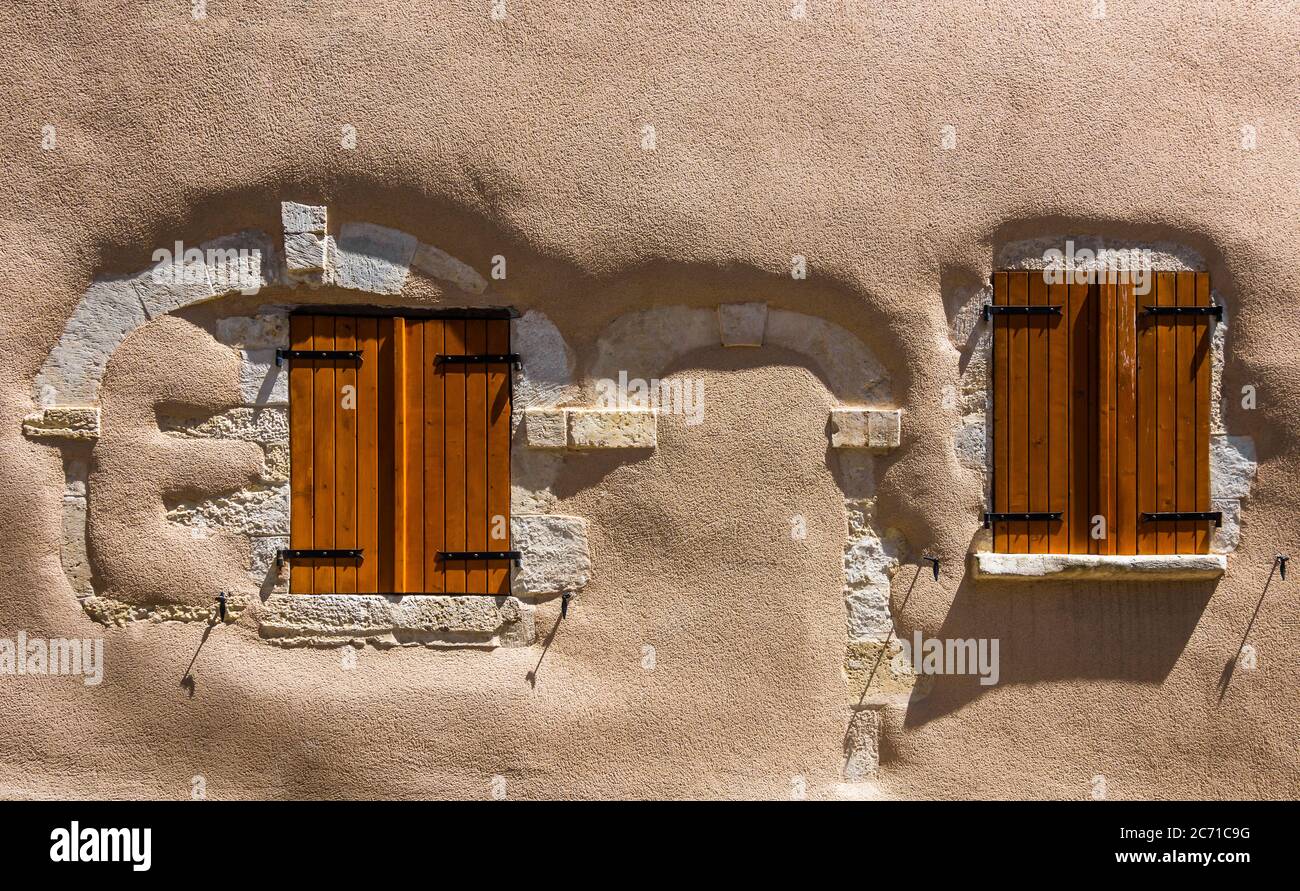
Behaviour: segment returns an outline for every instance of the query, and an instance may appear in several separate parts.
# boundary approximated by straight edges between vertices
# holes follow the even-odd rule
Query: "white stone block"
[[[350,223],[343,226],[338,238],[329,249],[332,282],[341,287],[381,294],[399,294],[403,288],[418,241],[407,233],[367,223]]]
[[[327,221],[327,207],[302,204],[291,202],[281,202],[282,223],[285,234],[310,233],[322,234],[326,231]]]
[[[718,307],[718,318],[722,347],[757,347],[763,345],[767,318],[767,304],[760,302],[723,304]]]
[[[1216,499],[1243,498],[1249,495],[1257,469],[1256,451],[1252,437],[1242,436],[1216,435],[1211,437],[1210,445],[1211,481],[1211,497]]]
[[[91,406],[53,406],[29,415],[23,421],[23,434],[32,438],[45,438],[75,440],[97,440],[100,434],[100,408]]]
[[[217,339],[224,344],[237,348],[264,349],[284,348],[288,346],[289,338],[289,322],[287,314],[274,312],[259,312],[255,317],[235,316],[220,319],[217,323]]]
[[[323,235],[307,232],[303,233],[286,233],[284,241],[284,251],[286,267],[291,274],[313,272],[319,272],[325,268],[326,258],[326,242]]]
[[[974,578],[1000,580],[1068,580],[1081,579],[1143,582],[1154,581],[1191,581],[1216,579],[1226,571],[1226,557],[1221,554],[1193,555],[1148,555],[1128,556],[1065,554],[1015,554],[992,552],[976,552]]]
[[[582,589],[589,582],[591,568],[586,521],[579,517],[555,515],[518,515],[511,518],[512,545],[522,553],[521,565],[512,582],[515,592],[531,594],[552,594]]]
[[[860,409],[834,409],[831,414],[831,445],[836,448],[866,448],[882,450],[898,447],[901,437],[901,410]]]
[[[474,294],[481,294],[486,290],[488,283],[477,271],[467,264],[436,247],[421,243],[413,256],[412,263],[418,269],[433,277],[453,283],[462,290]]]
[[[564,448],[567,444],[567,420],[565,408],[530,408],[525,410],[525,419],[527,442],[530,448]]]
[[[568,409],[569,444],[575,448],[655,448],[657,441],[657,425],[655,411],[643,411],[585,409]]]
[[[275,365],[275,351],[271,349],[241,350],[240,377],[240,385],[241,397],[245,405],[284,405],[288,403],[288,365],[280,366]]]

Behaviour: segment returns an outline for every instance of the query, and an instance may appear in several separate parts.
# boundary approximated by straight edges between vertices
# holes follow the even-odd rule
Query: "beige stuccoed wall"
[[[1093,3],[888,5],[809,2],[801,20],[784,3],[658,3],[635,11],[597,3],[508,4],[504,22],[490,18],[491,3],[266,6],[212,1],[200,21],[181,3],[83,15],[41,5],[4,24],[3,49],[17,75],[5,85],[0,394],[0,626],[4,636],[105,637],[107,675],[97,688],[70,678],[0,677],[0,794],[187,797],[200,774],[210,796],[490,796],[497,775],[511,797],[678,796],[1092,797],[1102,775],[1109,797],[1292,797],[1300,790],[1292,581],[1266,584],[1274,554],[1297,546],[1297,213],[1296,16],[1292,5],[1110,4],[1099,20]],[[347,669],[337,649],[269,647],[250,612],[206,634],[203,622],[138,622],[107,630],[82,611],[62,566],[64,468],[57,448],[21,434],[37,373],[92,280],[146,269],[154,249],[257,228],[279,241],[281,200],[329,205],[332,224],[361,220],[402,230],[487,272],[494,254],[508,257],[508,278],[491,284],[493,300],[545,311],[571,345],[580,374],[598,360],[601,332],[631,310],[758,300],[844,326],[881,361],[905,418],[901,447],[874,459],[876,522],[907,542],[893,594],[896,632],[1001,640],[1000,685],[948,678],[882,712],[880,772],[871,783],[844,783],[844,739],[850,724],[842,564],[848,521],[824,424],[836,401],[798,353],[715,349],[676,358],[670,370],[701,376],[710,398],[700,427],[665,417],[653,453],[566,456],[552,510],[589,520],[593,576],[557,630],[558,600],[537,605],[537,645],[489,649],[363,648]],[[965,355],[951,343],[952,324],[1010,241],[1071,233],[1183,245],[1201,255],[1230,312],[1223,392],[1256,386],[1257,410],[1227,400],[1225,428],[1254,440],[1259,467],[1227,574],[1218,584],[973,583],[963,567],[982,508],[981,482],[954,449]],[[207,457],[178,459],[152,438],[152,398],[235,400],[238,364],[198,329],[202,311],[153,321],[119,348],[104,380],[104,434],[89,470],[112,505],[91,528],[92,563],[130,599],[166,589],[179,602],[201,602],[197,589],[247,584],[229,539],[152,541],[164,506],[133,501],[132,476],[213,492],[255,477],[260,457],[246,443],[187,444]],[[432,280],[416,280],[402,299],[430,303],[458,297]],[[268,289],[267,302],[360,297],[300,289]],[[1222,678],[1247,634],[1258,661]],[[922,552],[943,558],[939,583],[914,568]],[[791,515],[804,515],[810,535],[792,548]],[[808,257],[808,280],[788,276],[794,254]],[[340,146],[343,125],[356,128],[356,148]]]

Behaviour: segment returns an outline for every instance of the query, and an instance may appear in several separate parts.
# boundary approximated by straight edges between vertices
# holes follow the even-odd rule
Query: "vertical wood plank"
[[[1069,370],[1070,380],[1070,480],[1071,490],[1070,553],[1087,554],[1091,548],[1091,517],[1093,512],[1092,473],[1095,457],[1090,440],[1093,418],[1090,397],[1092,390],[1090,357],[1095,334],[1092,318],[1091,288],[1089,284],[1067,284],[1070,342]]]
[[[1206,327],[1203,318],[1191,316],[1178,316],[1174,325],[1176,361],[1175,458],[1175,509],[1180,512],[1195,511],[1197,462],[1196,443],[1197,421],[1196,413],[1197,393],[1196,363],[1197,329]],[[1194,553],[1197,545],[1197,529],[1206,525],[1200,522],[1178,521],[1176,525],[1176,552],[1182,554]],[[1179,272],[1176,276],[1176,302],[1178,306],[1191,307],[1196,305],[1196,275],[1192,272]]]
[[[1209,449],[1211,394],[1211,348],[1213,325],[1211,317],[1198,317],[1203,319],[1197,329],[1194,362],[1196,416],[1195,423],[1195,452],[1196,466],[1194,511],[1211,511]],[[1211,306],[1210,280],[1209,273],[1195,273],[1195,306]],[[1201,554],[1209,553],[1213,527],[1209,522],[1197,523],[1193,552]]]
[[[1162,317],[1156,326],[1158,339],[1157,432],[1156,467],[1157,511],[1170,512],[1176,510],[1177,500],[1176,474],[1177,470],[1177,384],[1176,325],[1171,323],[1169,317]],[[1173,273],[1161,272],[1156,274],[1158,304],[1162,306],[1176,306],[1175,277]],[[1170,554],[1177,552],[1176,524],[1163,521],[1158,523],[1159,553]]]
[[[1061,316],[1046,316],[1048,327],[1048,445],[1049,497],[1048,510],[1062,513],[1062,520],[1051,523],[1048,551],[1052,553],[1070,553],[1071,494],[1070,489],[1070,429],[1069,422],[1070,388],[1069,349],[1070,340],[1068,284],[1049,284],[1046,302],[1061,307]]]
[[[444,370],[445,452],[445,527],[446,551],[467,551],[466,505],[466,364],[448,364]],[[450,355],[466,354],[466,320],[445,320],[444,325],[444,340],[446,353]],[[446,592],[466,592],[466,561],[450,560],[444,565]]]
[[[359,363],[349,360],[340,360],[335,363],[335,474],[336,488],[335,537],[336,547],[343,549],[358,548],[357,531],[357,376]],[[340,316],[335,321],[335,350],[356,350],[356,317]],[[336,592],[341,593],[357,593],[357,560],[337,560],[336,565]]]
[[[488,551],[510,551],[510,376],[512,369],[503,362],[489,366],[487,374],[487,501]],[[491,354],[506,354],[510,352],[510,324],[508,320],[487,320],[486,351]],[[510,565],[505,559],[488,563],[486,592],[505,595],[510,593]]]
[[[335,548],[335,409],[337,402],[335,380],[335,362],[331,360],[315,360],[313,376],[314,461],[313,465],[314,513],[314,549],[326,549]],[[314,562],[314,594],[336,593],[335,560],[317,558]],[[329,316],[313,316],[313,350],[334,350],[334,318]]]
[[[1009,386],[1008,325],[1006,316],[992,315],[993,332],[991,384],[993,388],[993,406],[994,456],[991,505],[990,511],[996,513],[1009,511],[1009,474],[1008,469],[1009,421],[1008,392]],[[1008,303],[1008,272],[996,272],[993,276],[993,304],[1000,306]],[[1005,522],[994,522],[992,526],[995,552],[1009,551],[1009,525]]]
[[[1153,274],[1150,293],[1138,299],[1137,315],[1138,393],[1138,554],[1157,554],[1160,548],[1159,524],[1140,520],[1140,513],[1159,510],[1157,479],[1158,422],[1159,352],[1158,324],[1153,316],[1142,311],[1144,306],[1158,305],[1159,274]]]
[[[424,327],[428,320],[405,319],[404,327],[404,356],[403,387],[404,401],[400,411],[403,415],[404,451],[403,467],[405,491],[404,500],[404,562],[403,591],[413,593],[424,592],[424,543],[425,539],[424,480]]]
[[[1029,508],[1029,468],[1030,412],[1028,379],[1030,354],[1029,345],[1030,332],[1024,315],[1008,315],[1009,410],[1010,418],[1008,441],[1008,499],[1010,512],[1027,512]],[[1028,305],[1028,273],[1017,271],[1008,274],[1008,305]],[[1008,551],[1012,553],[1029,553],[1029,527],[1025,521],[1015,521],[1008,524]]]
[[[1048,387],[1049,359],[1048,321],[1046,316],[1037,314],[1029,316],[1028,412],[1029,416],[1029,510],[1034,512],[1047,511],[1050,502],[1048,433],[1049,423]],[[1029,523],[1029,552],[1044,553],[1048,550],[1050,522],[1036,520]],[[1042,306],[1047,304],[1047,286],[1042,272],[1027,272],[1030,305]]]
[[[402,592],[405,578],[405,436],[404,432],[405,418],[404,405],[405,321],[400,318],[384,318],[381,336],[381,355],[384,361],[381,367],[381,468],[386,478],[381,477],[381,494],[387,510],[381,512],[381,541],[385,562],[381,566],[381,582],[385,587],[384,593]]]
[[[1115,465],[1116,487],[1115,507],[1116,525],[1112,533],[1115,541],[1115,552],[1124,555],[1137,554],[1137,445],[1138,423],[1137,419],[1136,330],[1134,282],[1128,277],[1117,285],[1116,332],[1117,336],[1116,359],[1117,378],[1115,407],[1116,421]]]
[[[487,478],[487,437],[488,415],[487,392],[487,366],[478,363],[467,366],[466,376],[466,512],[467,550],[486,552],[488,541]],[[486,320],[466,321],[466,352],[473,354],[486,353]],[[487,590],[487,561],[470,561],[466,581],[468,591],[481,593]]]
[[[356,593],[372,594],[380,592],[380,570],[381,554],[379,538],[380,485],[379,468],[379,390],[380,360],[378,336],[378,319],[371,317],[359,317],[356,321],[357,346],[362,352],[362,361],[357,372],[356,414],[357,424],[357,545],[364,551],[357,569]]]
[[[1105,536],[1095,541],[1094,554],[1112,554],[1116,527],[1114,460],[1115,431],[1116,359],[1115,353],[1116,339],[1116,284],[1100,274],[1095,289],[1097,296],[1098,335],[1097,358],[1097,434],[1096,438],[1097,494],[1096,513],[1105,519]]]
[[[438,552],[447,550],[445,539],[446,504],[445,499],[445,475],[446,465],[444,441],[445,434],[444,379],[445,367],[436,361],[437,355],[446,353],[444,346],[444,321],[437,319],[429,319],[424,321],[424,479],[425,536],[424,553],[424,591],[434,593],[446,590],[445,567],[438,557]]]
[[[290,502],[291,512],[290,546],[295,549],[310,549],[314,547],[313,410],[313,368],[309,360],[290,360],[289,369],[290,458],[291,488]],[[297,350],[312,350],[314,332],[312,316],[295,315],[290,317],[290,348]],[[314,570],[307,561],[290,561],[290,592],[297,594],[310,594],[314,592]]]

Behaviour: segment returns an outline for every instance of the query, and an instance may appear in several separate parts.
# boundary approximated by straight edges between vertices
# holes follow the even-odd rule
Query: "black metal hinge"
[[[1063,511],[1055,512],[985,512],[983,524],[984,528],[989,528],[991,522],[1020,521],[1054,521],[1062,519]]]
[[[1043,315],[1048,314],[1060,316],[1063,308],[1059,305],[1006,305],[984,304],[983,309],[983,317],[986,322],[993,315],[1011,315],[1015,314],[1034,315]]]
[[[511,353],[507,354],[438,354],[435,358],[435,364],[490,364],[507,363],[516,368],[522,369],[522,362],[520,354]]]
[[[1206,315],[1213,316],[1217,321],[1221,321],[1223,317],[1223,307],[1216,305],[1208,306],[1144,306],[1143,310],[1146,314],[1175,316],[1190,315]]]
[[[362,351],[358,350],[333,351],[327,350],[319,351],[309,350],[276,349],[276,365],[280,367],[285,359],[332,360],[344,359],[362,361]]]
[[[304,559],[361,559],[363,555],[363,549],[279,549],[275,558],[278,566],[287,560]]]
[[[1217,528],[1222,526],[1222,512],[1216,511],[1212,512],[1141,512],[1141,518],[1143,522],[1153,521],[1157,522],[1166,521],[1203,521],[1212,520]]]
[[[464,551],[448,552],[440,551],[437,556],[441,560],[489,560],[504,559],[512,561],[517,565],[520,563],[522,555],[520,551]]]

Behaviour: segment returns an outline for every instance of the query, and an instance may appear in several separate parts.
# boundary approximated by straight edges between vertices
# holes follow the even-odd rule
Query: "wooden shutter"
[[[1210,307],[1209,273],[1155,273],[1152,293],[1137,298],[1138,384],[1138,503],[1137,542],[1139,554],[1208,553],[1212,527],[1209,520],[1142,519],[1143,515],[1166,513],[1202,513],[1210,511],[1209,456],[1210,362],[1212,315],[1154,314],[1145,307]]]
[[[995,273],[992,304],[1014,310],[993,313],[993,437],[992,526],[995,550],[1013,553],[1143,554],[1208,552],[1210,528],[1205,520],[1142,521],[1143,513],[1209,511],[1208,461],[1210,316],[1200,315],[1154,315],[1143,311],[1145,306],[1209,306],[1209,280],[1205,273],[1157,273],[1149,295],[1137,295],[1132,281],[1102,281],[1089,284],[1048,283],[1038,271]],[[1060,520],[996,520],[996,514],[1061,513]],[[1015,312],[1014,307],[1060,306],[1061,315]],[[1095,517],[1105,518],[1105,536],[1092,537]]]
[[[1065,549],[1069,541],[1070,444],[1068,408],[1070,327],[1064,290],[1048,285],[1041,273],[1003,272],[994,274],[994,306],[1002,308],[991,316],[993,327],[994,461],[993,514],[1061,514],[1059,519],[993,519],[992,526],[996,550],[1017,553],[1046,553]],[[1026,307],[1035,307],[1038,312],[1023,312]],[[1057,306],[1060,312],[1046,311]]]
[[[362,350],[362,362],[314,357],[290,360],[291,550],[362,549],[360,561],[335,557],[304,557],[291,559],[290,589],[295,593],[463,593],[505,595],[510,593],[509,563],[504,560],[443,560],[441,552],[509,551],[510,369],[504,362],[440,362],[438,357],[509,353],[509,320],[297,315],[291,318],[291,350]],[[344,402],[345,387],[352,387],[355,401]]]

